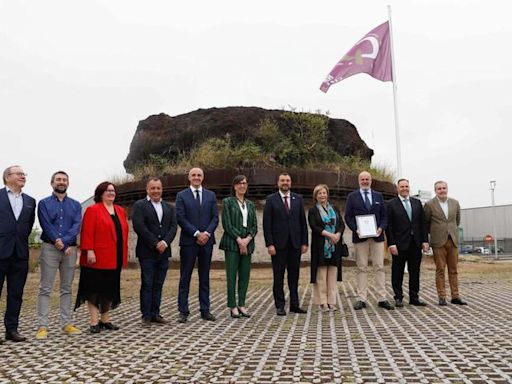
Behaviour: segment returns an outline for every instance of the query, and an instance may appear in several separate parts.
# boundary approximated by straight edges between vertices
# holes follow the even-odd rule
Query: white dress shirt
[[[448,200],[447,198],[445,202],[441,201],[438,197],[438,201],[445,215],[446,219],[448,219],[449,213]]]
[[[371,189],[365,190],[361,188],[360,191],[360,193],[362,197],[363,201],[365,201],[365,192],[369,192],[367,194],[370,205],[373,205]]]
[[[291,195],[289,191],[287,194],[282,193],[279,189],[279,193],[283,202],[283,204],[286,204],[284,197],[287,196],[288,204],[289,209],[291,210]]]
[[[199,188],[196,188],[192,186],[190,186],[190,188],[194,197],[195,200],[196,196],[196,190],[200,191],[199,192],[199,198],[201,205],[202,203],[202,194],[203,190],[201,185]]]
[[[159,200],[161,201],[156,202],[152,200],[149,196],[147,196],[147,200],[150,201],[154,208],[157,214],[158,219],[160,223],[162,222],[163,212],[162,203],[161,205],[162,199]]]
[[[240,202],[240,200],[236,199],[242,214],[243,220],[243,227],[246,228],[247,228],[248,222],[248,213],[247,202]]]
[[[6,189],[13,213],[17,221],[21,213],[23,206],[23,201],[22,192],[21,192],[17,194],[13,192],[10,188],[6,186]]]

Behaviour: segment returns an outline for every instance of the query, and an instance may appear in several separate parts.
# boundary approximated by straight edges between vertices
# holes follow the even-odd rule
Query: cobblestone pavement
[[[212,293],[212,309],[218,320],[213,323],[201,320],[195,311],[187,324],[176,324],[176,296],[166,297],[162,310],[163,315],[174,316],[171,324],[144,329],[140,325],[137,299],[129,299],[113,312],[113,320],[121,326],[121,330],[67,337],[57,330],[57,317],[55,311],[51,320],[55,326],[46,341],[34,340],[35,311],[23,313],[21,332],[31,337],[27,343],[7,343],[0,346],[0,383],[27,383],[88,382],[93,383],[371,383],[512,383],[512,287],[511,283],[495,282],[483,284],[463,280],[461,289],[470,305],[438,307],[432,282],[423,284],[422,297],[430,305],[424,308],[408,306],[391,312],[376,307],[374,291],[370,296],[369,309],[354,312],[351,304],[355,293],[353,280],[339,284],[339,307],[338,312],[320,313],[311,304],[311,287],[303,284],[300,291],[303,306],[309,310],[306,315],[275,316],[271,287],[253,288],[249,293],[252,315],[251,319],[230,319],[225,304],[225,291],[220,289]],[[84,330],[87,326],[87,311],[82,307],[77,313],[77,324]],[[199,307],[195,297],[191,302],[191,308]]]

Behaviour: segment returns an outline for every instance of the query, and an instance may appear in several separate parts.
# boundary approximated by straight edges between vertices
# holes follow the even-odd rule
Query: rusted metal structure
[[[219,199],[229,196],[233,177],[238,174],[246,175],[250,184],[249,195],[251,199],[258,200],[263,199],[269,194],[276,191],[277,176],[282,170],[263,168],[246,168],[248,169],[233,170],[217,169],[205,170],[205,178],[204,183],[205,187],[214,191]],[[358,188],[358,176],[341,172],[314,170],[294,170],[290,172],[292,179],[292,191],[302,194],[307,201],[311,199],[313,188],[318,184],[327,184],[330,189],[331,199],[345,200],[348,193]],[[117,203],[130,208],[135,201],[146,196],[145,185],[145,180],[126,183],[118,187]],[[168,201],[174,201],[177,193],[189,185],[187,174],[177,174],[161,176],[164,187],[163,198]],[[385,199],[389,199],[395,196],[396,192],[392,183],[374,180],[372,185],[373,189],[383,192]]]

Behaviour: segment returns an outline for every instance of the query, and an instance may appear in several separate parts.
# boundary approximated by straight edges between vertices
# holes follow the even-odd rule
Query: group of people
[[[435,196],[423,206],[419,200],[410,196],[409,180],[405,179],[398,180],[396,197],[385,203],[381,193],[371,189],[372,178],[369,172],[361,172],[358,178],[360,189],[348,195],[345,210],[345,220],[352,233],[352,240],[355,248],[357,271],[357,299],[354,305],[354,310],[361,310],[367,306],[368,277],[368,260],[372,261],[375,278],[375,284],[378,306],[389,310],[404,306],[402,289],[405,267],[408,266],[409,276],[409,303],[414,306],[427,306],[419,297],[420,283],[420,267],[423,253],[429,250],[429,234],[436,267],[436,284],[439,306],[447,305],[445,285],[446,266],[448,270],[452,304],[468,305],[460,296],[458,286],[458,254],[460,214],[460,206],[457,200],[448,197],[448,184],[444,181],[438,181],[434,183]],[[391,304],[386,297],[384,263],[385,239],[392,257],[391,276],[395,305]],[[374,218],[376,231],[375,236],[364,236],[358,224],[358,218],[368,216]]]
[[[63,332],[69,335],[82,333],[72,322],[72,285],[77,257],[77,238],[80,233],[80,277],[74,310],[87,302],[90,334],[120,328],[110,320],[110,311],[121,303],[121,271],[128,263],[128,222],[125,210],[114,202],[118,191],[112,182],[102,182],[96,187],[93,204],[82,213],[80,203],[67,195],[69,176],[65,171],[57,171],[51,177],[52,194],[39,202],[37,212],[41,228],[40,282],[37,304],[38,328],[35,339],[48,338],[50,296],[57,271],[60,277],[60,321]],[[373,261],[378,306],[390,310],[395,308],[386,298],[384,267],[384,233],[392,256],[392,283],[396,307],[403,307],[402,284],[406,262],[409,270],[409,301],[411,305],[425,306],[419,298],[419,277],[422,252],[429,248],[428,235],[433,249],[436,266],[436,284],[440,305],[447,305],[445,287],[445,270],[447,265],[452,304],[468,304],[459,297],[457,269],[458,225],[461,217],[458,201],[447,197],[447,183],[442,181],[435,183],[436,196],[423,207],[420,201],[409,196],[409,181],[401,178],[397,184],[397,197],[385,204],[382,194],[371,189],[372,177],[367,171],[359,175],[359,189],[348,195],[345,210],[345,221],[351,230],[357,265],[357,299],[353,308],[357,310],[367,307],[368,260]],[[209,278],[212,254],[219,218],[215,193],[203,187],[204,171],[194,167],[188,174],[190,186],[177,194],[174,207],[162,199],[163,185],[159,178],[150,178],[146,185],[147,196],[133,204],[132,215],[133,228],[137,235],[136,254],[140,264],[141,278],[140,297],[141,325],[145,327],[170,322],[160,314],[162,293],[171,255],[171,244],[180,225],[180,274],[178,294],[178,323],[187,323],[190,312],[189,297],[191,277],[197,260],[200,315],[206,321],[217,320],[210,310]],[[308,222],[311,229],[311,282],[313,286],[313,302],[322,311],[336,311],[337,282],[342,280],[342,257],[348,255],[348,247],[343,243],[344,221],[339,210],[329,199],[329,187],[322,183],[313,189],[313,205],[306,215],[302,196],[291,191],[292,181],[290,174],[283,172],[277,178],[278,191],[267,197],[263,215],[264,241],[272,262],[274,302],[277,316],[286,316],[284,285],[285,271],[289,290],[289,312],[307,313],[300,305],[298,290],[301,255],[308,251]],[[35,219],[36,201],[22,191],[27,175],[20,166],[10,166],[3,171],[4,188],[0,190],[0,293],[7,279],[7,301],[4,321],[7,341],[21,342],[27,339],[18,332],[19,317],[28,269],[28,240]],[[224,251],[229,315],[233,318],[249,318],[250,314],[246,300],[256,236],[258,231],[255,203],[247,199],[248,179],[243,174],[233,178],[231,196],[222,200],[222,224],[224,231],[219,248]],[[360,226],[360,217],[372,217],[376,232],[368,235]]]

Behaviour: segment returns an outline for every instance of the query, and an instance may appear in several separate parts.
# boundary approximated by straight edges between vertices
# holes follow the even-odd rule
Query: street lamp
[[[496,226],[496,216],[495,205],[494,192],[496,185],[496,181],[492,180],[491,182],[490,180],[491,199],[492,205],[492,217],[493,215],[492,221],[494,244],[495,258],[498,259],[498,249],[497,245]]]

